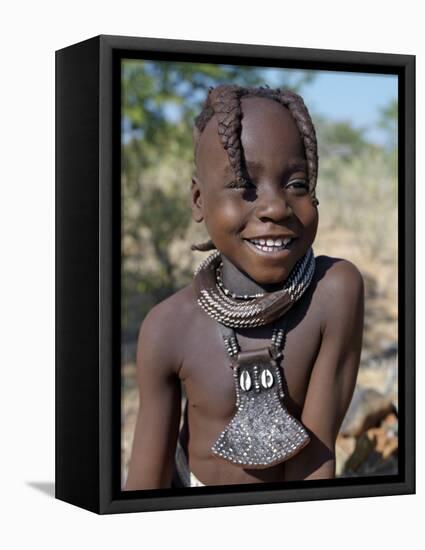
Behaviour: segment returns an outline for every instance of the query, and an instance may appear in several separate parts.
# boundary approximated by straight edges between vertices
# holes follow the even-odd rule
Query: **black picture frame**
[[[100,514],[250,504],[405,494],[415,493],[415,56],[390,54],[324,50],[101,35],[56,52],[56,498]],[[274,66],[343,71],[398,74],[399,90],[398,239],[399,261],[399,475],[290,482],[285,484],[205,487],[140,491],[122,491],[120,480],[120,186],[120,83],[119,64],[122,57]]]

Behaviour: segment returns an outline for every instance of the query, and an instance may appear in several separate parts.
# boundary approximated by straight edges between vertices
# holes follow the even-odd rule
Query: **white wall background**
[[[425,54],[420,3],[412,0],[379,2],[359,0],[349,3],[328,0],[295,2],[244,2],[240,0],[210,2],[150,2],[48,1],[4,3],[0,23],[1,82],[0,86],[1,166],[0,235],[1,242],[0,295],[1,343],[0,410],[1,514],[0,543],[3,548],[89,548],[91,544],[107,548],[140,548],[149,536],[154,547],[168,544],[180,548],[259,548],[305,546],[352,549],[362,547],[402,548],[414,534],[424,539],[421,507],[424,503],[424,440],[423,431],[424,401],[420,390],[418,402],[417,496],[408,496],[223,508],[99,517],[56,500],[30,484],[53,482],[54,474],[54,50],[99,34],[109,34],[278,45],[285,46],[417,54],[417,118],[418,122],[417,205],[424,205],[424,140]],[[424,388],[423,353],[424,291],[418,287],[418,316],[417,388]],[[420,246],[425,217],[418,212],[418,281],[425,276]]]

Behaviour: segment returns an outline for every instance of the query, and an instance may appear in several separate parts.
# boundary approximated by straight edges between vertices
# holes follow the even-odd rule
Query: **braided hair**
[[[196,155],[201,135],[207,124],[215,113],[218,123],[218,133],[222,144],[228,155],[229,161],[238,181],[244,182],[244,171],[241,138],[242,117],[241,98],[258,97],[267,98],[275,101],[287,108],[294,119],[303,141],[307,161],[309,190],[314,207],[319,204],[315,191],[317,181],[318,163],[317,142],[315,129],[309,113],[301,96],[289,90],[272,89],[268,87],[246,88],[235,85],[222,84],[214,88],[210,87],[201,112],[195,119],[195,125],[193,131],[193,136]],[[210,240],[204,243],[191,246],[192,250],[205,251],[215,249],[214,243]]]

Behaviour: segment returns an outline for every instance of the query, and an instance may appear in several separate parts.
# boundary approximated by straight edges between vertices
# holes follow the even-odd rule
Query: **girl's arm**
[[[174,461],[174,456],[179,429],[181,402],[181,390],[180,381],[177,375],[178,352],[167,337],[167,327],[171,313],[161,304],[152,309],[142,324],[139,334],[137,353],[137,373],[140,402],[125,490],[137,490],[170,487]]]
[[[362,275],[353,264],[344,259],[335,263],[326,275],[327,280],[324,285],[324,304],[326,304],[326,321],[323,330],[321,347],[312,371],[301,418],[302,422],[310,433],[311,441],[300,453],[285,463],[285,480],[326,479],[335,478],[335,444],[339,429],[352,398],[356,382],[362,345],[364,314],[364,285]]]

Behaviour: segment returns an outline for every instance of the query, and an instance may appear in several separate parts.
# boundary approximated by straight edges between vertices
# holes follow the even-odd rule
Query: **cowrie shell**
[[[251,388],[252,384],[251,377],[248,371],[247,370],[243,370],[240,376],[240,386],[242,390],[247,391]]]
[[[263,387],[263,388],[267,389],[271,388],[274,382],[273,376],[269,369],[264,369],[261,374],[261,383]]]

